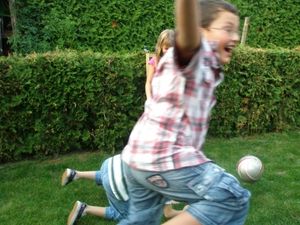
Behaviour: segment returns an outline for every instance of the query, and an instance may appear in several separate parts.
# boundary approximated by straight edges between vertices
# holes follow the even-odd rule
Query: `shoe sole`
[[[63,174],[61,180],[61,185],[64,186],[68,183],[68,181],[71,171],[70,169],[66,169]]]
[[[76,203],[74,205],[72,210],[69,215],[67,225],[74,225],[79,218],[77,219],[79,211],[80,211],[81,205],[82,205],[80,201],[76,201]]]

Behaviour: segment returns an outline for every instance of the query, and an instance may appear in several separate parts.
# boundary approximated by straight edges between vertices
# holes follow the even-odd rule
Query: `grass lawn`
[[[76,153],[59,157],[54,159],[25,161],[0,165],[0,224],[7,225],[56,225],[65,224],[70,210],[76,200],[84,201],[89,204],[102,206],[107,204],[106,198],[102,189],[97,187],[92,181],[84,180],[74,182],[65,187],[60,187],[60,177],[66,166],[80,170],[96,170],[107,155],[99,152],[88,153]],[[238,159],[247,154],[257,155],[264,163],[265,171],[261,180],[253,184],[243,184],[252,192],[251,207],[246,225],[300,225],[300,131],[279,134],[267,134],[243,138],[223,139],[208,139],[205,148],[206,154],[230,172],[236,175],[235,166]],[[104,224],[108,225],[117,223],[107,221],[91,216],[86,216],[79,221],[79,225]]]

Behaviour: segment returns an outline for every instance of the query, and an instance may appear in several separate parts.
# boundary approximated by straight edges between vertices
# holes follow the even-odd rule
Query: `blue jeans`
[[[225,172],[222,168],[211,162],[192,167],[183,168],[178,170],[163,172],[157,172],[141,171],[133,169],[124,163],[124,166],[130,198],[129,202],[130,208],[128,217],[117,224],[122,225],[155,225],[160,224],[160,217],[162,213],[162,209],[166,199],[172,199],[178,201],[185,202],[190,205],[187,210],[201,225],[243,225],[247,215],[249,204],[250,192],[241,187],[237,179],[233,176]]]
[[[107,208],[106,206],[105,214],[105,218],[112,220],[120,221],[121,220],[127,217],[129,205],[129,201],[121,201],[117,199],[113,193],[109,183],[108,170],[108,162],[106,159],[102,164],[100,170],[96,171],[96,176],[95,180],[97,185],[102,185],[106,193],[107,198],[109,202],[109,206]]]

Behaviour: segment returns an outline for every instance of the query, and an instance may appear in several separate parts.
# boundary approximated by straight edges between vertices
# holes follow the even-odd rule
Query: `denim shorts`
[[[183,168],[178,170],[163,172],[153,172],[136,170],[131,168],[124,163],[124,166],[130,198],[129,202],[130,208],[128,217],[120,222],[119,225],[155,225],[160,224],[160,218],[157,218],[162,215],[162,208],[167,198],[182,202],[189,204],[187,212],[197,219],[201,225],[243,225],[247,216],[249,205],[250,192],[241,187],[237,179],[233,176],[217,165],[211,162],[209,162],[196,166]]]
[[[102,164],[100,170],[96,171],[96,176],[95,180],[97,185],[102,185],[105,191],[109,204],[105,211],[105,217],[106,219],[119,221],[127,217],[129,205],[129,201],[121,201],[117,199],[113,193],[109,183],[108,168],[108,162],[106,159]]]

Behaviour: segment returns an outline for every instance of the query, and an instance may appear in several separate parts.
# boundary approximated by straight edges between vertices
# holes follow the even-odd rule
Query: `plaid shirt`
[[[152,99],[146,100],[144,112],[134,127],[130,136],[129,140],[122,153],[122,158],[129,166],[139,170],[152,171],[166,171],[200,164],[209,161],[202,150],[209,123],[210,112],[216,101],[214,94],[215,87],[223,80],[223,75],[215,53],[212,51],[212,47],[207,41],[203,40],[201,49],[195,55],[190,62],[184,69],[180,69],[175,61],[174,49],[172,47],[160,61],[152,81]]]

